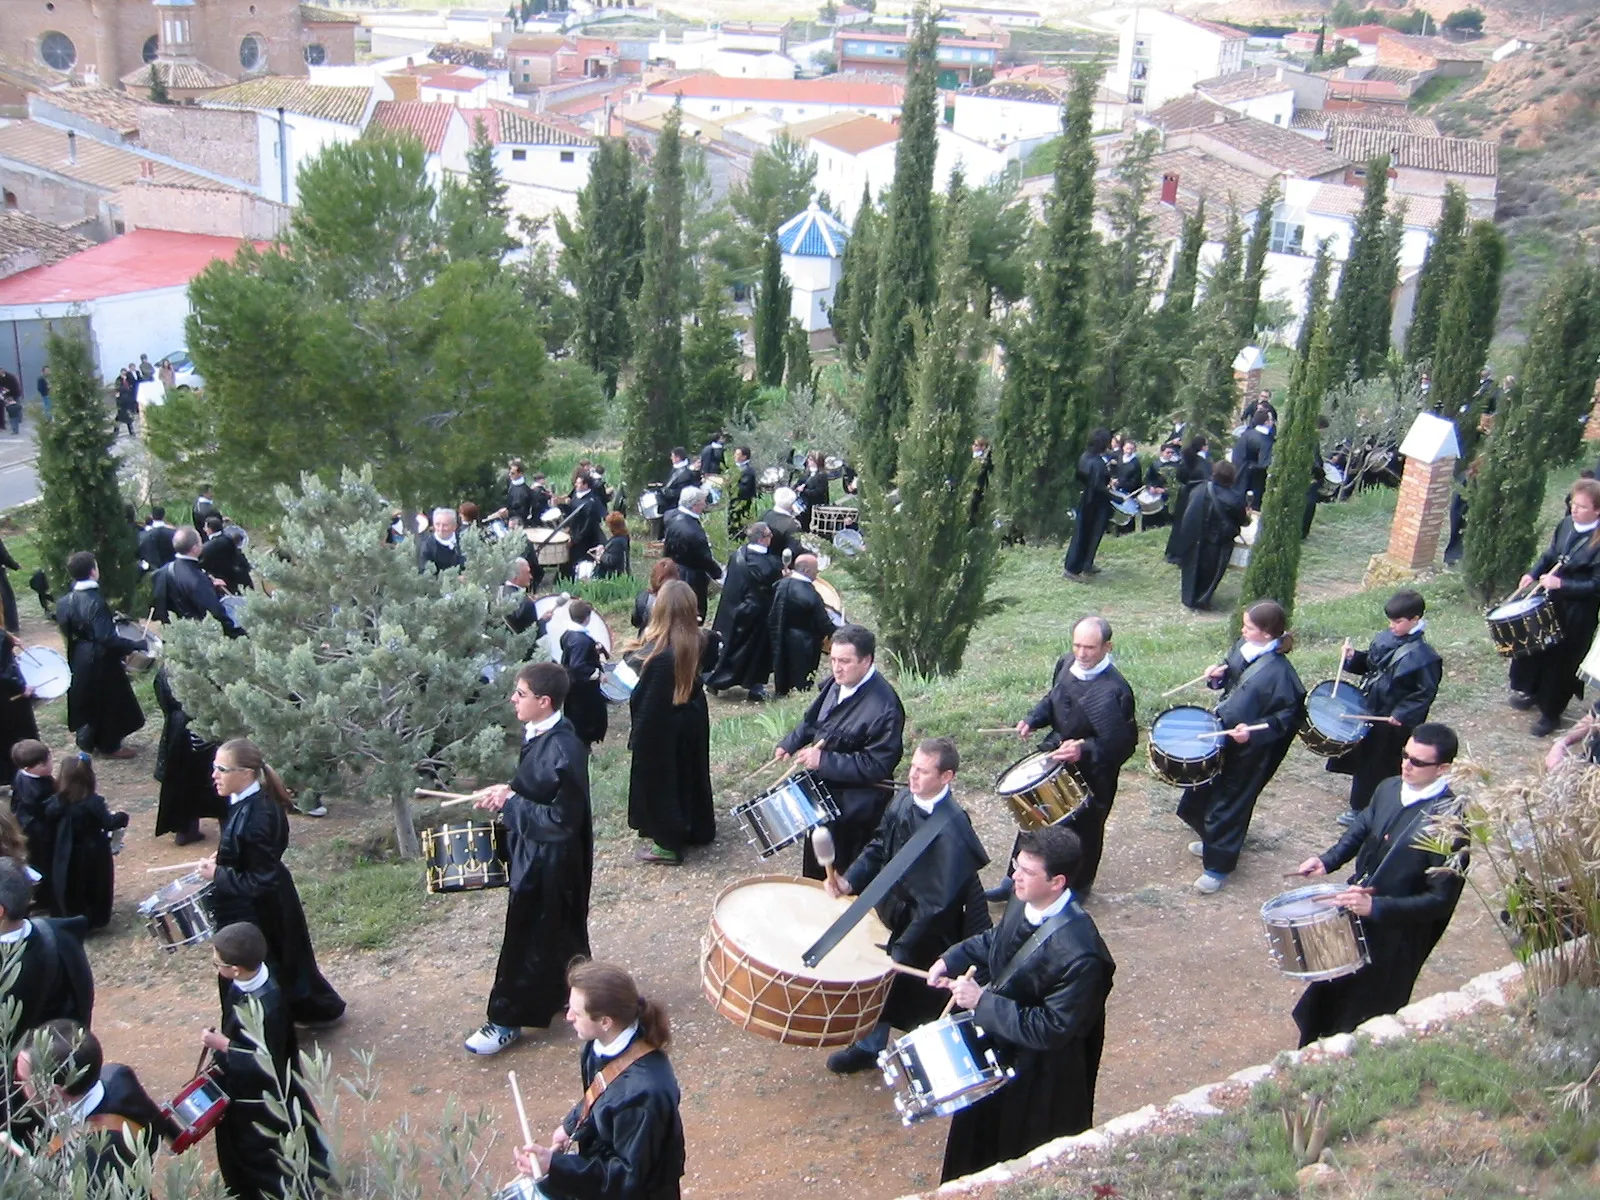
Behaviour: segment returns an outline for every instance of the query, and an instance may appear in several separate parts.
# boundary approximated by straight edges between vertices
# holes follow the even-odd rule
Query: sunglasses
[[[1421,768],[1438,767],[1442,765],[1439,761],[1427,761],[1418,759],[1408,753],[1403,752],[1402,757],[1404,761],[1415,767]]]

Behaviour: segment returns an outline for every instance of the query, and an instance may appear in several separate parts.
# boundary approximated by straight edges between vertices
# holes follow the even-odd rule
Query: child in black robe
[[[9,756],[12,748],[23,740],[38,740],[39,734],[33,706],[33,692],[22,676],[16,657],[23,644],[11,634],[0,635],[0,761]]]
[[[56,786],[50,749],[38,740],[25,740],[12,747],[11,759],[16,769],[12,784],[10,807],[27,841],[27,863],[39,876],[38,895],[42,901],[48,894],[46,881],[54,856],[54,823],[46,818],[46,804],[54,794]]]
[[[226,814],[226,803],[216,792],[210,775],[218,744],[202,738],[192,730],[190,719],[172,691],[164,668],[155,673],[154,695],[165,718],[153,777],[160,783],[155,830],[156,837],[173,832],[175,845],[181,846],[205,840],[198,824],[202,818],[222,819]]]
[[[111,813],[104,798],[96,790],[96,776],[87,755],[69,756],[60,767],[55,796],[46,802],[47,818],[53,823],[53,855],[49,878],[49,905],[52,916],[85,916],[90,929],[102,928],[109,922],[114,890],[114,862],[109,838],[113,831],[126,828],[130,819],[126,812]]]
[[[561,663],[568,672],[569,689],[562,711],[580,737],[590,749],[606,735],[608,718],[606,701],[600,687],[601,656],[603,652],[598,644],[585,630],[593,610],[587,601],[575,598],[567,605],[568,617],[575,626],[562,634],[560,641]]]
[[[297,1104],[309,1150],[309,1172],[313,1178],[326,1177],[326,1153],[314,1105],[293,1072],[299,1069],[298,1044],[288,1005],[265,959],[267,944],[260,930],[248,923],[236,923],[220,929],[213,940],[213,960],[223,985],[221,1030],[204,1030],[201,1041],[214,1054],[213,1076],[231,1101],[214,1133],[218,1168],[225,1185],[237,1200],[276,1200],[287,1193],[294,1177],[281,1156],[292,1128],[272,1114],[262,1098],[278,1096],[292,1112]],[[247,1017],[252,1004],[259,1006],[264,1044],[258,1046],[247,1029]],[[270,1074],[260,1055],[263,1049],[270,1062]]]

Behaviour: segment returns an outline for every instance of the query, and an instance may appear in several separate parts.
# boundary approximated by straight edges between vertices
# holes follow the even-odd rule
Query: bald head
[[[793,559],[792,570],[814,581],[819,571],[818,559],[812,554],[803,554]]]
[[[1072,647],[1074,659],[1080,669],[1089,670],[1099,665],[1110,651],[1111,641],[1111,628],[1108,622],[1097,616],[1088,616],[1079,620],[1073,628]]]

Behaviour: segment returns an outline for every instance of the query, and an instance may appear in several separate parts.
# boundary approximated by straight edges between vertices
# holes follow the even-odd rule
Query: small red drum
[[[179,1127],[180,1133],[172,1140],[172,1151],[181,1153],[205,1138],[219,1123],[230,1102],[218,1083],[207,1074],[202,1074],[186,1085],[162,1112]]]

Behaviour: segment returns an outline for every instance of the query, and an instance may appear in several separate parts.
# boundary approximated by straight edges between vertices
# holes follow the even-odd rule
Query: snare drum
[[[1197,706],[1184,705],[1171,708],[1158,715],[1152,725],[1148,742],[1149,759],[1155,774],[1165,782],[1178,787],[1198,786],[1212,779],[1221,771],[1225,739],[1200,735],[1220,733],[1224,728],[1220,720],[1210,711]]]
[[[1008,802],[1019,825],[1024,829],[1038,829],[1057,823],[1072,813],[1090,795],[1087,783],[1072,764],[1053,760],[1048,751],[1028,755],[1002,771],[995,781],[995,791]]]
[[[638,680],[638,673],[625,662],[619,660],[606,662],[601,668],[600,691],[607,701],[614,704],[623,704],[628,703]]]
[[[203,1139],[218,1125],[231,1101],[217,1082],[208,1074],[202,1074],[186,1085],[168,1105],[163,1106],[162,1112],[178,1126],[180,1133],[171,1141],[172,1152],[180,1154]]]
[[[782,876],[760,876],[733,883],[717,896],[702,949],[701,972],[703,992],[713,1008],[743,1029],[782,1043],[816,1048],[852,1045],[876,1027],[896,973],[881,946],[888,941],[888,930],[874,914],[869,912],[815,968],[805,966],[801,957],[842,913],[846,905],[827,896],[820,881]]]
[[[245,627],[245,616],[248,602],[246,597],[237,595],[227,595],[220,598],[220,604],[223,610],[234,625],[241,629]]]
[[[786,473],[782,467],[773,466],[763,470],[758,479],[758,485],[761,490],[771,491],[784,484],[786,477]]]
[[[137,644],[141,647],[125,656],[124,663],[128,670],[138,672],[148,671],[155,665],[161,654],[163,642],[158,632],[146,629],[138,622],[126,618],[115,621],[115,630],[118,637]]]
[[[567,564],[571,555],[571,538],[565,531],[556,531],[543,528],[533,528],[525,530],[527,540],[535,550],[539,565],[560,567]]]
[[[64,695],[69,689],[71,681],[71,670],[65,658],[58,652],[48,647],[29,647],[18,654],[16,660],[25,684],[34,690],[36,698],[43,700],[52,700]]]
[[[566,633],[579,627],[571,618],[568,606],[572,597],[564,595],[559,597],[546,615],[539,617],[546,622],[546,632],[542,640],[552,661],[561,662],[560,640]],[[614,652],[614,641],[612,633],[604,618],[596,611],[592,611],[583,629],[608,655]]]
[[[1285,975],[1308,981],[1328,980],[1356,972],[1371,961],[1360,919],[1348,910],[1326,902],[1326,898],[1346,889],[1338,883],[1320,883],[1283,892],[1262,906],[1261,915],[1273,961]]]
[[[895,1092],[894,1104],[906,1126],[928,1117],[952,1115],[997,1090],[1015,1075],[1014,1067],[1000,1065],[993,1041],[971,1011],[954,1012],[905,1035],[878,1056],[885,1083]]]
[[[1140,489],[1133,498],[1138,507],[1139,513],[1143,516],[1151,516],[1161,512],[1166,508],[1167,497],[1165,492],[1147,486]]]
[[[548,1193],[543,1190],[537,1182],[525,1176],[519,1176],[494,1193],[494,1200],[548,1200]]]
[[[422,847],[426,865],[426,886],[430,894],[509,887],[509,855],[505,846],[505,829],[499,822],[474,821],[458,824],[448,824],[422,831]]]
[[[1535,654],[1559,642],[1563,635],[1559,620],[1547,593],[1540,592],[1533,595],[1511,600],[1488,610],[1485,618],[1496,649],[1502,657],[1513,659]]]
[[[823,600],[824,605],[835,628],[841,627],[847,623],[842,606],[842,597],[836,588],[829,582],[819,577],[813,581],[815,589]]]
[[[1364,696],[1359,688],[1347,682],[1341,684],[1334,696],[1334,680],[1325,680],[1315,685],[1306,698],[1307,719],[1298,733],[1307,748],[1317,755],[1329,758],[1339,757],[1353,749],[1369,732],[1371,724],[1365,721],[1353,720],[1351,716],[1368,715]]]
[[[823,782],[809,771],[801,770],[752,799],[734,807],[732,813],[761,858],[766,859],[799,842],[813,829],[839,817],[840,812]]]
[[[658,492],[650,489],[641,493],[638,503],[638,514],[648,520],[655,520],[661,517]]]
[[[169,953],[181,947],[210,941],[217,930],[211,899],[214,883],[201,878],[198,873],[190,873],[166,885],[138,905],[138,913],[146,918],[147,930]]]

